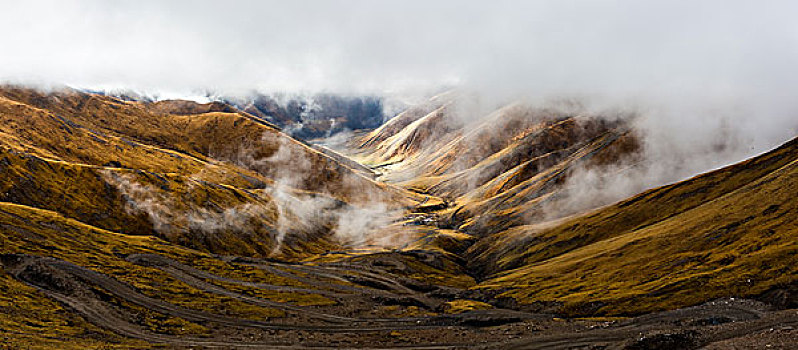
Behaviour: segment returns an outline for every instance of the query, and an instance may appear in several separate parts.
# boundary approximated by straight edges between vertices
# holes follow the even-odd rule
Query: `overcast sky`
[[[375,1],[58,1],[3,1],[0,22],[2,49],[0,53],[0,80],[92,88],[127,88],[150,92],[192,92],[208,90],[225,93],[256,89],[267,92],[327,92],[397,94],[424,94],[444,86],[459,86],[476,91],[487,101],[572,95],[601,96],[604,103],[639,103],[663,116],[652,120],[655,126],[705,139],[704,131],[678,128],[712,113],[731,117],[732,125],[745,135],[758,139],[757,152],[798,134],[797,106],[794,96],[798,90],[798,1],[599,1]]]
[[[696,89],[712,94],[796,87],[798,54],[798,1],[781,1],[332,1],[4,1],[0,14],[3,48],[0,54],[0,78],[88,86],[118,86],[145,89],[231,89],[363,91],[399,91],[458,84],[500,93],[629,93]]]

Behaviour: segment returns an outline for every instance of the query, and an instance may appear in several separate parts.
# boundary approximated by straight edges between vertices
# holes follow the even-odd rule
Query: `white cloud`
[[[258,87],[274,90],[377,90],[426,87],[457,82],[498,93],[601,92],[614,91],[628,93],[685,89],[724,93],[746,84],[750,89],[795,82],[796,72],[788,67],[798,58],[798,28],[791,14],[798,12],[794,2],[688,1],[483,1],[146,1],[124,2],[89,1],[29,1],[6,4],[0,18],[0,28],[4,33],[4,53],[0,58],[0,77],[31,79],[90,86],[109,85],[155,89],[248,88]]]
[[[423,94],[445,85],[458,85],[478,92],[487,110],[514,98],[536,99],[562,95],[588,96],[599,104],[641,107],[652,115],[645,124],[677,145],[701,142],[717,131],[712,120],[724,117],[743,141],[752,143],[752,153],[767,149],[798,133],[798,110],[792,96],[798,89],[798,20],[798,3],[793,1],[521,1],[145,1],[110,2],[98,1],[6,1],[0,14],[3,49],[0,59],[0,80],[69,85],[90,88],[129,88],[169,95],[197,95],[206,90],[234,93],[255,88],[267,92],[325,92],[399,94]]]

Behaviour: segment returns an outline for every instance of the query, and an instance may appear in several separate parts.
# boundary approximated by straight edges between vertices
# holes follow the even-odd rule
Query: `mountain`
[[[149,109],[163,113],[183,115],[213,112],[228,112],[241,111],[269,124],[294,138],[306,140],[329,137],[338,133],[346,131],[372,129],[378,127],[388,118],[383,111],[383,98],[375,96],[363,96],[322,93],[310,94],[285,94],[281,93],[269,94],[254,91],[246,93],[232,94],[214,94],[206,92],[199,98],[213,101],[206,103],[198,103],[193,101],[174,99],[164,99],[156,94],[152,95],[122,89],[118,90],[97,91],[83,90],[87,93],[107,96],[124,101],[146,103]]]
[[[261,119],[279,126],[290,136],[302,139],[311,139],[327,137],[345,130],[355,130],[376,128],[381,125],[384,119],[382,100],[378,97],[364,96],[343,96],[331,94],[318,94],[303,96],[270,95],[258,93],[253,93],[248,96],[241,96],[221,97],[220,100]]]
[[[65,88],[46,91],[4,85],[0,92],[0,335],[11,348],[468,348],[525,349],[610,348],[640,349],[757,347],[766,344],[794,344],[796,318],[798,138],[752,159],[624,198],[609,193],[591,201],[574,191],[585,173],[613,176],[637,167],[644,161],[645,136],[636,131],[631,114],[590,114],[570,105],[539,107],[515,102],[474,118],[462,118],[463,95],[453,90],[411,107],[384,123],[315,145],[292,137],[274,116],[253,105],[124,99]],[[327,111],[366,110],[367,103],[330,99]]]
[[[641,141],[623,117],[573,115],[554,109],[538,109],[516,104],[500,108],[475,124],[458,121],[451,102],[432,104],[435,108],[426,115],[418,114],[402,128],[390,128],[391,122],[354,142],[353,156],[379,169],[388,169],[381,179],[416,191],[444,197],[450,207],[437,212],[436,223],[479,238],[461,254],[469,270],[482,281],[474,288],[500,292],[496,298],[507,298],[516,307],[532,311],[544,310],[574,315],[628,315],[683,307],[726,296],[751,297],[794,290],[796,254],[795,194],[798,139],[759,157],[674,184],[651,190],[601,209],[583,207],[583,212],[561,211],[561,202],[568,201],[568,179],[578,169],[616,169],[620,163],[632,166],[640,160]],[[794,294],[787,293],[789,302],[794,304]]]
[[[2,200],[57,211],[92,225],[125,233],[156,234],[191,246],[222,245],[230,247],[230,253],[256,252],[266,255],[275,245],[279,225],[286,225],[285,231],[301,231],[305,234],[324,231],[330,218],[319,218],[319,222],[300,230],[289,227],[297,220],[278,220],[278,211],[292,216],[291,201],[303,201],[324,207],[357,204],[363,205],[378,201],[399,207],[411,205],[421,197],[397,188],[374,182],[324,154],[287,136],[269,124],[226,105],[216,112],[212,105],[200,105],[189,101],[149,103],[130,102],[68,90],[45,94],[21,88],[5,88],[0,93],[0,151],[3,155]],[[243,210],[247,222],[236,227],[222,228],[224,217]],[[245,244],[229,243],[230,233],[239,229],[257,232]]]
[[[448,225],[477,236],[493,233],[532,221],[544,219],[542,204],[548,201],[555,201],[574,169],[601,169],[637,161],[641,148],[639,138],[624,119],[614,116],[589,116],[552,109],[533,108],[519,104],[514,104],[501,108],[473,123],[458,118],[454,100],[440,104],[437,98],[430,102],[438,107],[422,117],[420,112],[412,123],[404,122],[412,110],[399,115],[384,126],[356,140],[354,150],[349,151],[352,157],[383,172],[381,180],[401,186],[417,192],[445,198],[452,206],[441,214]],[[402,128],[391,128],[395,120],[407,125]]]
[[[753,297],[778,294],[784,297],[783,304],[796,307],[796,266],[798,255],[796,215],[798,206],[794,195],[798,189],[798,138],[759,157],[681,182],[648,191],[610,206],[579,216],[544,225],[519,226],[480,241],[466,252],[472,265],[490,276],[479,288],[504,290],[503,294],[527,304],[555,303],[575,314],[631,314],[677,308],[723,297]]]

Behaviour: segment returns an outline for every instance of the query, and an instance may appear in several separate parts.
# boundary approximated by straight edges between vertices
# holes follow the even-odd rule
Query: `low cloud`
[[[249,233],[255,230],[256,222],[266,222],[275,208],[259,203],[247,203],[226,208],[219,208],[211,209],[180,200],[178,193],[167,193],[151,185],[140,182],[132,174],[120,173],[105,169],[101,174],[106,182],[116,188],[125,200],[125,209],[128,214],[135,215],[142,213],[146,214],[155,232],[171,238],[178,234],[184,234],[188,232],[199,232],[211,235],[224,232]],[[189,182],[189,192],[194,189],[193,182]]]
[[[399,238],[381,239],[382,231],[401,217],[404,212],[377,190],[365,188],[360,185],[365,179],[353,173],[343,174],[342,187],[350,191],[356,191],[359,199],[354,203],[346,203],[336,198],[339,193],[311,192],[300,190],[313,172],[317,171],[305,152],[310,151],[285,136],[276,136],[272,132],[264,134],[264,138],[278,137],[277,149],[270,156],[256,157],[258,144],[241,144],[232,161],[242,167],[269,174],[274,182],[261,191],[260,200],[228,207],[206,207],[186,200],[180,191],[168,192],[138,180],[134,175],[106,170],[101,173],[106,182],[116,188],[125,200],[125,208],[130,215],[146,214],[153,227],[153,231],[168,237],[189,233],[211,235],[226,233],[249,234],[264,226],[271,226],[274,240],[272,254],[279,254],[288,238],[303,239],[312,236],[327,236],[348,247],[378,246],[392,247],[406,243],[395,241]],[[190,192],[196,189],[195,179],[189,177],[186,189]]]

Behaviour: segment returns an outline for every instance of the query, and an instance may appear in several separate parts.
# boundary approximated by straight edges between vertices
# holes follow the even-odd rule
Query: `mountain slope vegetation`
[[[408,109],[373,130],[355,132],[349,140],[315,145],[293,138],[253,111],[221,102],[124,100],[65,88],[46,91],[6,85],[0,91],[0,340],[14,348],[460,348],[566,349],[572,346],[637,349],[677,344],[686,349],[727,344],[777,327],[798,326],[795,312],[798,254],[798,138],[758,157],[619,200],[609,195],[591,202],[575,195],[574,185],[586,171],[610,176],[637,167],[643,161],[645,144],[633,125],[634,115],[588,113],[568,105],[541,108],[515,103],[475,118],[462,118],[461,93],[449,91]],[[332,113],[361,108],[342,103]]]
[[[326,155],[285,135],[270,125],[229,106],[207,112],[187,101],[180,104],[181,110],[165,108],[163,104],[138,103],[68,90],[60,90],[47,94],[28,89],[9,87],[2,90],[0,105],[0,145],[3,149],[3,200],[58,211],[76,219],[116,231],[140,234],[157,234],[194,247],[206,245],[228,246],[216,252],[267,255],[276,246],[275,237],[300,230],[292,227],[290,203],[275,204],[275,197],[282,201],[303,200],[309,203],[315,198],[322,198],[320,206],[363,205],[376,201],[397,207],[409,206],[421,200],[420,196],[372,181]],[[319,234],[331,229],[329,220],[321,219],[302,228],[305,238],[320,238],[318,250],[329,246]],[[225,216],[241,215],[238,223],[226,227]],[[284,211],[284,219],[278,223],[278,210]]]
[[[560,312],[571,315],[629,315],[689,306],[720,297],[741,296],[752,297],[795,290],[796,273],[796,211],[794,198],[798,152],[798,139],[764,155],[677,183],[651,190],[609,206],[585,212],[562,210],[569,199],[568,179],[576,170],[633,167],[640,159],[641,142],[624,118],[571,114],[555,109],[535,109],[516,104],[499,109],[475,124],[438,121],[458,118],[444,105],[398,129],[386,128],[361,136],[350,153],[377,168],[389,168],[381,179],[424,193],[432,193],[445,198],[450,206],[437,212],[436,225],[478,237],[462,254],[470,271],[483,281],[475,288],[496,293],[496,298],[530,311]]]
[[[557,302],[575,313],[629,314],[675,308],[721,297],[752,297],[779,290],[794,290],[797,276],[798,251],[796,217],[798,210],[794,195],[798,189],[798,138],[779,148],[759,157],[678,183],[652,190],[597,211],[543,227],[520,226],[481,242],[469,249],[475,266],[483,265],[494,274],[480,287],[506,290],[505,294],[525,303]]]

